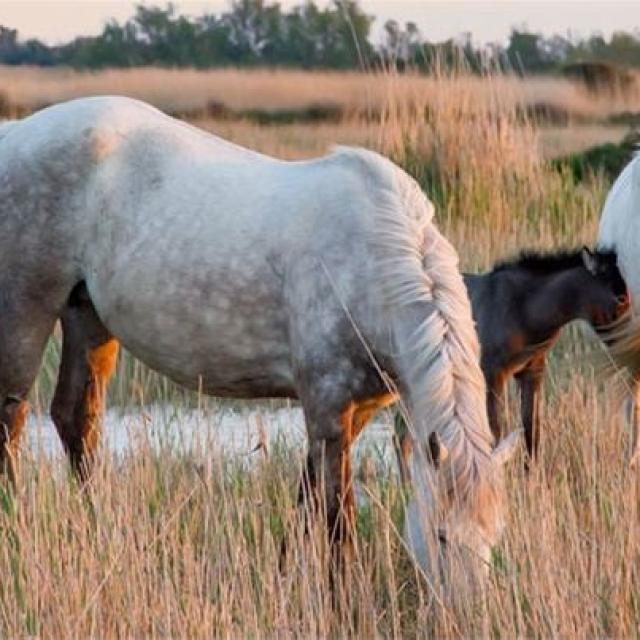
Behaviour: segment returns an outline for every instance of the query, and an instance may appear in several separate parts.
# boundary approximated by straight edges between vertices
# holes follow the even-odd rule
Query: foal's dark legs
[[[495,439],[497,443],[505,433],[502,424],[504,413],[505,392],[506,384],[506,376],[500,372],[495,373],[486,374],[487,386],[487,409],[489,424]]]
[[[529,461],[534,462],[538,456],[540,432],[539,417],[539,397],[544,373],[545,357],[542,355],[535,358],[521,371],[515,376],[521,393],[521,406],[523,427],[525,432],[525,438]]]
[[[104,408],[106,387],[115,367],[119,344],[110,334],[99,319],[85,291],[80,289],[73,295],[62,317],[63,343],[60,371],[51,410],[51,414],[73,469],[83,481],[90,475],[94,454],[100,438],[100,425]]]

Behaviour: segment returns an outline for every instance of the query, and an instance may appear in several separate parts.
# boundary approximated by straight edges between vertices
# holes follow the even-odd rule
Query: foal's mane
[[[582,254],[582,247],[578,249],[564,249],[553,252],[541,252],[530,250],[524,250],[514,257],[496,263],[493,268],[493,272],[521,269],[540,275],[547,275],[574,268],[584,266]],[[615,264],[616,256],[613,251],[605,250],[599,250],[592,252],[597,256],[605,259],[610,258]]]
[[[454,249],[432,223],[434,208],[414,180],[391,162],[374,153],[356,149],[342,149],[338,152],[349,162],[358,162],[365,175],[374,212],[371,238],[376,266],[376,281],[370,284],[382,294],[383,322],[395,338],[394,347],[409,393],[408,403],[413,423],[409,428],[424,444],[435,431],[448,450],[447,472],[443,474],[448,495],[454,494],[471,508],[483,508],[492,494],[482,490],[492,486],[490,469],[493,437],[488,425],[484,379],[479,363],[479,344],[465,286],[458,268],[458,258]],[[402,336],[399,330],[406,309],[417,302],[435,310],[413,327],[411,335]]]

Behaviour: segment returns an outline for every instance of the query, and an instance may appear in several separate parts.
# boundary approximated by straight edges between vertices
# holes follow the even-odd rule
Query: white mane
[[[414,434],[424,444],[433,431],[449,451],[449,493],[455,493],[464,500],[483,478],[487,477],[493,441],[487,418],[485,380],[479,364],[480,349],[467,292],[458,267],[458,258],[454,249],[433,224],[434,208],[415,181],[395,165],[376,154],[362,150],[345,150],[344,153],[357,154],[377,176],[374,184],[383,185],[375,196],[377,207],[373,241],[377,249],[379,284],[383,285],[384,313],[383,322],[390,327],[396,338],[395,348],[401,350],[405,376],[410,388],[409,408]],[[401,337],[398,325],[398,310],[416,303],[425,303],[434,310],[425,318],[414,335]]]

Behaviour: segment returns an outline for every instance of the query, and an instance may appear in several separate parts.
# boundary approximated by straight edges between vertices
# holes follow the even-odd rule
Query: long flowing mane
[[[479,363],[479,344],[473,321],[469,299],[458,266],[458,258],[454,249],[433,224],[433,207],[414,180],[396,166],[373,153],[351,150],[344,153],[357,153],[376,175],[377,191],[375,195],[376,209],[373,238],[384,310],[383,318],[397,339],[403,339],[396,329],[402,308],[418,303],[427,303],[434,311],[424,319],[411,336],[404,336],[404,344],[396,344],[395,348],[402,353],[401,362],[409,393],[408,403],[416,437],[423,442],[435,431],[449,451],[448,471],[444,476],[449,479],[448,493],[455,494],[464,502],[487,479],[493,441],[487,418],[485,382]]]

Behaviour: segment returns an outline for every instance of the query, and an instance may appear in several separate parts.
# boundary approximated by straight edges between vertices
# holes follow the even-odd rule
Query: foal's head
[[[552,317],[559,325],[578,318],[585,320],[597,329],[605,328],[619,319],[628,311],[630,302],[626,285],[618,268],[616,252],[609,250],[592,250],[584,247],[578,250],[549,253],[523,252],[517,258],[495,265],[493,272],[508,272],[519,274],[519,288],[529,292],[537,290],[536,310],[544,318]]]
[[[627,287],[618,267],[616,252],[608,250],[599,250],[592,252],[585,246],[581,251],[582,264],[588,275],[585,281],[585,288],[583,292],[583,319],[587,320],[598,330],[610,325],[620,318],[629,310],[630,301]]]

